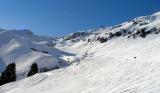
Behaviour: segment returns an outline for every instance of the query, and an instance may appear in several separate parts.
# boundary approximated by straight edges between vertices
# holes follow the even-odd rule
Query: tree
[[[0,85],[1,85],[11,82],[16,81],[16,64],[14,63],[9,64],[6,68],[5,71],[4,70],[1,74],[0,81]]]
[[[3,83],[1,76],[0,77],[0,86],[4,84]]]
[[[33,75],[37,73],[38,73],[38,67],[37,63],[33,63],[31,66],[31,68],[28,74],[28,77]]]

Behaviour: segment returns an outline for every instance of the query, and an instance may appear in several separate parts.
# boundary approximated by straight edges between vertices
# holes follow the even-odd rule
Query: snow
[[[59,57],[60,58],[70,63],[71,65],[67,67],[63,67],[59,69],[48,72],[43,73],[39,73],[33,76],[26,78],[7,84],[0,86],[0,93],[159,93],[160,91],[160,53],[157,51],[160,51],[160,34],[150,34],[144,38],[140,37],[134,38],[127,38],[127,36],[122,36],[111,39],[104,43],[94,41],[96,37],[95,33],[99,33],[98,36],[105,36],[105,33],[114,32],[118,31],[121,29],[125,29],[134,31],[140,28],[146,27],[148,28],[157,27],[160,25],[159,20],[160,15],[157,13],[150,16],[145,16],[134,19],[135,20],[142,20],[150,23],[140,26],[139,24],[135,25],[131,22],[126,22],[121,24],[121,25],[104,29],[99,29],[91,34],[87,36],[81,37],[79,41],[73,42],[70,40],[64,42],[62,38],[58,38],[57,43],[54,48],[47,48],[44,44],[45,40],[41,39],[38,43],[38,40],[34,40],[34,43],[30,41],[32,39],[25,39],[26,42],[20,42],[24,41],[16,38],[9,39],[6,41],[0,41],[3,42],[3,46],[0,47],[1,51],[1,59],[7,63],[11,59],[15,58],[18,67],[17,70],[19,72],[27,71],[26,68],[33,62],[39,63],[39,66],[43,66],[47,65],[47,67],[51,66],[50,62],[54,61],[56,63]],[[31,47],[31,46],[37,49],[39,51],[32,51],[25,48],[27,47]],[[43,50],[51,52],[50,54],[46,54],[39,52]],[[92,42],[88,42],[83,40],[88,38],[92,40]],[[20,51],[23,46],[24,49],[28,53],[23,53],[23,51]],[[47,63],[42,62],[43,59],[47,59]],[[1,35],[0,40],[5,39]],[[13,56],[14,52],[18,55]],[[1,32],[2,35],[6,32]],[[27,37],[25,38],[30,38],[31,36]],[[4,52],[4,48],[7,48]]]
[[[0,71],[1,73],[8,64],[13,62],[16,63],[17,69],[17,75],[20,75],[21,78],[19,78],[17,79],[25,78],[24,76],[22,77],[21,74],[27,74],[29,70],[32,63],[37,63],[40,68],[41,68],[45,67],[49,69],[55,67],[57,64],[58,66],[58,58],[51,54],[46,54],[41,52],[43,49],[43,51],[51,51],[52,54],[51,48],[50,50],[49,49],[45,44],[36,44],[43,41],[39,40],[39,38],[43,38],[39,36],[37,40],[30,41],[34,39],[29,37],[33,37],[35,36],[32,36],[31,32],[18,30],[20,31],[14,30],[7,30],[5,31],[0,32],[0,59],[1,57],[0,64]],[[29,48],[35,48],[40,51],[34,51]],[[26,38],[31,38],[29,39],[28,39]],[[34,42],[37,41],[37,43]]]
[[[152,15],[159,16],[160,16],[160,12],[157,12]]]

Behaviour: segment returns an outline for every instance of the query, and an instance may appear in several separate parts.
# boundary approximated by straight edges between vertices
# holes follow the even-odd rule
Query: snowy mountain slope
[[[100,41],[102,43],[106,42],[120,36],[131,38],[142,37],[142,38],[146,37],[149,34],[158,34],[160,31],[160,21],[159,23],[160,17],[159,12],[152,15],[139,17],[129,21],[115,26],[109,27],[105,27],[94,30],[89,30],[86,32],[87,31],[77,32],[67,36],[62,39],[58,40],[60,41],[60,44],[64,44],[61,46],[68,45],[72,45],[72,43],[77,43],[77,41],[86,41],[91,42]]]
[[[128,22],[123,23],[112,27],[102,28],[93,31],[85,32],[81,32],[57,39],[56,42],[57,43],[53,49],[56,53],[55,57],[56,56],[61,58],[67,61],[73,65],[55,70],[44,73],[39,73],[31,77],[20,80],[1,86],[0,87],[0,93],[54,93],[52,92],[59,93],[159,93],[160,89],[160,57],[160,46],[160,33],[160,12],[152,15],[140,17],[134,19]],[[14,46],[10,49],[8,51],[12,50],[15,47],[19,47],[18,44],[14,44]],[[38,47],[40,46],[34,43],[32,44]],[[12,45],[13,40],[10,44]],[[112,34],[111,36],[110,31]]]
[[[133,93],[131,92],[138,93],[147,93],[154,92],[158,93],[159,89],[159,67],[160,65],[156,63],[140,63],[132,61],[133,62],[126,62],[120,61],[112,58],[108,58],[104,60],[99,60],[95,59],[96,61],[91,60],[86,62],[86,61],[82,64],[77,67],[73,67],[65,69],[61,69],[59,70],[41,74],[38,74],[32,77],[19,81],[15,83],[11,83],[7,85],[0,87],[0,91],[3,93],[29,93],[27,92],[36,93],[54,93],[52,92],[61,93],[69,93],[67,92],[76,93],[127,93]]]
[[[16,63],[17,69],[17,75],[20,75],[28,73],[30,66],[34,62],[38,64],[39,68],[43,68],[46,67],[49,69],[55,67],[57,64],[58,66],[58,60],[56,56],[52,55],[52,50],[45,45],[44,44],[40,44],[40,42],[44,42],[38,38],[43,38],[41,37],[35,37],[30,31],[26,30],[18,30],[20,31],[13,30],[11,31],[5,30],[0,32],[0,59],[1,57],[0,64],[0,72],[3,71],[8,64],[13,62]],[[46,53],[43,51],[51,52],[51,54]],[[24,78],[25,76],[21,77]],[[46,40],[45,37],[44,40]],[[37,50],[32,50],[35,49]],[[49,38],[48,39],[49,41]]]

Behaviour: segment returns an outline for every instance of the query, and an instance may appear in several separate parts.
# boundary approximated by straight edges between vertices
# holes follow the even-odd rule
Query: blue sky
[[[142,15],[147,15],[160,11],[160,0],[0,0],[0,26],[1,28],[10,29],[30,29],[35,33],[41,35],[50,35],[48,36],[64,35],[77,31],[90,29],[100,27],[101,25],[112,26],[110,25],[115,25],[120,23],[131,19]]]

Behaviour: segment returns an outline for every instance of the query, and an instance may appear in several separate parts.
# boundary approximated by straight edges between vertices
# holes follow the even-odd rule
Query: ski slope
[[[57,38],[57,43],[54,48],[48,50],[55,52],[56,55],[50,55],[51,56],[55,56],[64,60],[70,63],[70,66],[62,68],[48,72],[43,73],[39,73],[35,75],[28,78],[23,79],[7,84],[0,86],[0,93],[159,93],[160,91],[160,52],[159,54],[160,48],[160,34],[155,34],[153,30],[149,30],[155,27],[159,29],[160,23],[160,12],[159,12],[152,15],[135,18],[134,21],[132,22],[126,22],[119,25],[107,28],[102,28],[92,31],[91,30],[91,34],[84,35],[79,37],[77,34],[72,38],[73,35],[68,36],[66,41],[62,38]],[[96,41],[96,37],[108,37],[107,33],[112,32],[114,33],[122,29],[126,29],[128,31],[132,31],[132,34],[128,34],[124,36],[115,37],[113,38],[109,38],[107,42],[103,43]],[[134,38],[128,38],[128,36],[134,34],[139,28],[145,28],[149,31],[153,31],[144,38],[143,38],[138,35]],[[31,52],[31,54],[23,56],[30,61],[25,61],[26,65],[30,62],[40,57],[44,56],[44,54],[35,54],[35,52]],[[11,49],[8,49],[9,52],[20,45],[16,44],[12,44],[13,40],[10,45],[13,45]],[[91,39],[91,42],[88,42],[87,39]],[[30,59],[30,55],[35,57]],[[139,22],[136,25],[133,22]],[[144,25],[138,25],[142,23]],[[38,47],[40,45],[35,45]]]

